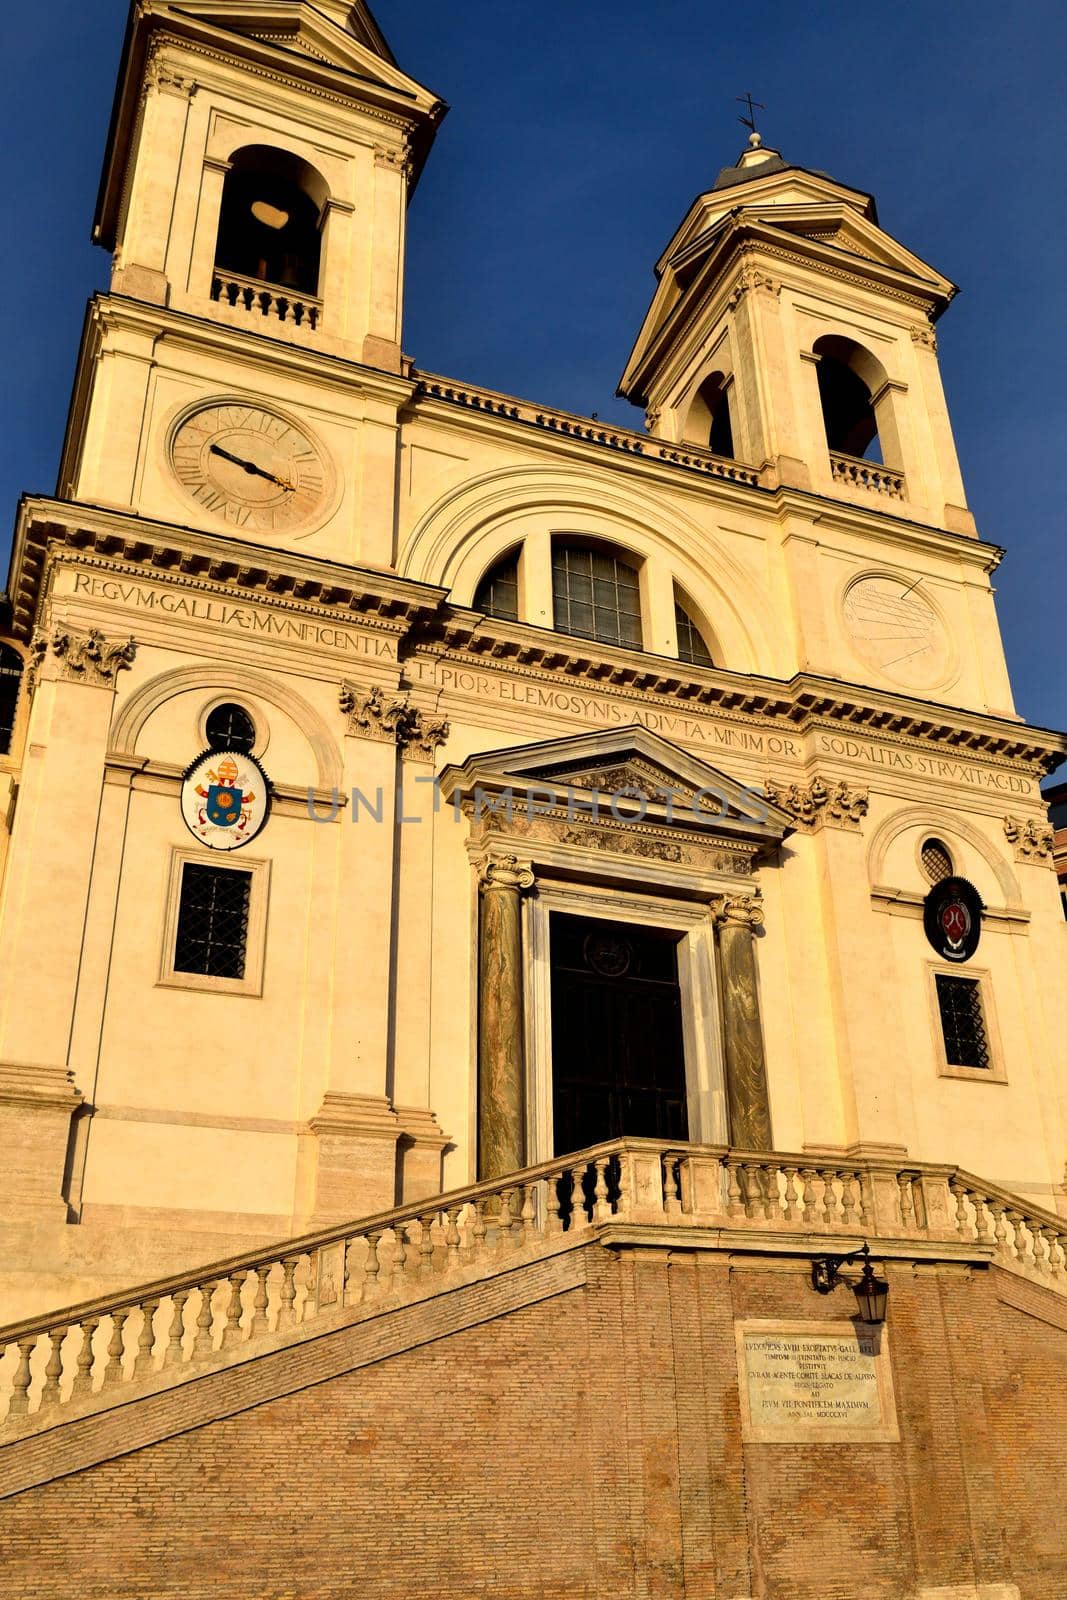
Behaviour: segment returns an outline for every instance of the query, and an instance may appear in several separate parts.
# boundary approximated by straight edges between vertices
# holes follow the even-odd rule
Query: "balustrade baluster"
[[[62,1347],[68,1331],[68,1326],[57,1329],[50,1330],[47,1336],[50,1344],[49,1356],[44,1371],[44,1375],[38,1408],[40,1410],[59,1403],[63,1369]]]
[[[1010,1259],[1010,1253],[1007,1243],[1007,1232],[1005,1224],[1006,1208],[1004,1203],[994,1200],[991,1205],[994,1221],[994,1231],[995,1252],[997,1256]]]
[[[822,1219],[828,1227],[834,1226],[838,1219],[838,1203],[834,1180],[836,1175],[834,1171],[829,1169],[819,1169],[818,1176],[823,1185],[823,1196]]]
[[[950,1193],[955,1201],[955,1222],[958,1235],[965,1240],[970,1240],[973,1236],[973,1232],[966,1202],[966,1191],[959,1179],[953,1178],[949,1180]]]
[[[675,1216],[681,1213],[681,1204],[676,1172],[676,1160],[672,1153],[668,1153],[661,1157],[662,1180],[664,1200],[664,1213],[669,1216]]]
[[[909,1174],[900,1171],[897,1175],[899,1209],[902,1226],[909,1228],[913,1226],[915,1221],[911,1178]]]
[[[1044,1276],[1050,1276],[1051,1248],[1049,1230],[1043,1226],[1036,1226],[1032,1228],[1034,1244],[1034,1263],[1037,1271]]]
[[[1050,1260],[1051,1270],[1054,1277],[1062,1277],[1067,1269],[1067,1234],[1061,1234],[1050,1229],[1051,1240],[1050,1253]]]
[[[568,1231],[581,1230],[587,1226],[586,1204],[584,1190],[584,1180],[587,1166],[583,1163],[570,1169],[572,1177],[571,1208],[568,1223]]]
[[[152,1371],[155,1339],[154,1316],[160,1302],[158,1298],[143,1303],[141,1307],[142,1315],[142,1323],[138,1338],[137,1350],[130,1378],[145,1376]]]
[[[521,1207],[519,1215],[519,1222],[521,1226],[521,1238],[523,1244],[528,1244],[536,1238],[538,1231],[536,1224],[536,1184],[523,1184],[521,1191]]]
[[[726,1161],[727,1183],[727,1191],[726,1212],[728,1217],[736,1219],[743,1215],[743,1204],[739,1170],[739,1163],[729,1157]]]
[[[401,1292],[405,1289],[408,1251],[408,1240],[405,1223],[395,1222],[393,1226],[394,1242],[394,1250],[390,1286],[392,1292]]]
[[[163,1366],[166,1368],[182,1364],[184,1352],[184,1310],[191,1291],[187,1289],[174,1291],[171,1300],[171,1315],[168,1342],[164,1351]]]
[[[774,1164],[768,1164],[756,1168],[762,1197],[764,1219],[768,1221],[776,1221],[780,1219],[781,1207],[778,1182],[779,1168]]]
[[[223,1280],[217,1280],[200,1285],[201,1299],[197,1318],[195,1339],[192,1354],[193,1358],[205,1358],[213,1355],[213,1324],[214,1314],[213,1303],[215,1291]]]
[[[545,1200],[547,1231],[549,1235],[560,1234],[565,1226],[561,1214],[560,1189],[560,1176],[551,1174],[547,1179],[545,1185]]]
[[[783,1199],[783,1212],[785,1221],[791,1221],[796,1219],[800,1198],[796,1183],[796,1179],[799,1169],[795,1166],[787,1166],[783,1169],[785,1177],[785,1185]]]
[[[477,1197],[474,1203],[474,1212],[471,1230],[471,1259],[478,1260],[484,1252],[488,1229],[486,1219],[489,1197],[483,1195]]]
[[[1007,1218],[1013,1228],[1013,1252],[1017,1261],[1025,1268],[1029,1269],[1033,1264],[1033,1255],[1031,1241],[1022,1214],[1016,1210],[1010,1208],[1007,1212]]]
[[[816,1214],[815,1207],[815,1190],[814,1186],[815,1170],[811,1168],[806,1168],[800,1170],[800,1175],[803,1182],[803,1219],[805,1223],[814,1223]]]
[[[381,1290],[380,1274],[381,1264],[379,1254],[379,1245],[384,1229],[374,1229],[366,1235],[367,1249],[363,1270],[364,1278],[362,1287],[361,1302],[373,1299]],[[283,1283],[282,1302],[284,1308],[285,1286]],[[279,1327],[283,1326],[281,1310],[279,1316]],[[286,1262],[286,1271],[288,1276],[288,1266]]]
[[[81,1325],[82,1339],[77,1358],[77,1366],[71,1393],[71,1399],[80,1399],[91,1395],[93,1386],[92,1369],[94,1360],[93,1339],[100,1322],[99,1317],[84,1319]]]
[[[229,1349],[240,1343],[243,1337],[241,1322],[243,1311],[242,1293],[246,1274],[234,1273],[224,1280],[230,1286],[230,1295],[224,1313],[222,1348]]]
[[[131,1308],[125,1308],[111,1313],[112,1323],[112,1330],[107,1349],[107,1358],[103,1369],[101,1388],[105,1388],[113,1381],[122,1381],[124,1374],[124,1327]]]
[[[974,1212],[973,1224],[975,1241],[981,1244],[988,1244],[992,1242],[992,1237],[988,1224],[988,1205],[986,1200],[979,1191],[969,1188],[965,1191]]]
[[[599,1158],[594,1165],[595,1176],[593,1216],[596,1223],[610,1221],[612,1214],[612,1209],[608,1196],[608,1174],[611,1158]],[[674,1214],[679,1213],[681,1209],[677,1186],[673,1172],[673,1161],[668,1163],[672,1171],[672,1183],[674,1191]]]
[[[460,1265],[461,1236],[458,1225],[458,1218],[462,1207],[452,1206],[447,1209],[446,1215],[447,1221],[445,1230],[446,1260],[444,1266],[445,1272],[451,1272]]]
[[[496,1242],[497,1249],[502,1250],[508,1247],[512,1241],[513,1225],[513,1204],[515,1191],[511,1187],[500,1191],[498,1198]]]
[[[860,1222],[865,1232],[873,1227],[873,1212],[871,1203],[872,1181],[869,1173],[861,1171],[858,1175],[859,1191]]]
[[[747,1219],[755,1219],[757,1213],[756,1206],[758,1191],[757,1169],[754,1163],[743,1163],[741,1173],[741,1189],[744,1214]]]
[[[248,1277],[255,1280],[255,1288],[252,1306],[252,1313],[248,1330],[249,1340],[268,1331],[268,1309],[269,1303],[268,1280],[273,1264],[259,1266],[249,1272]]]
[[[432,1275],[434,1269],[433,1265],[434,1245],[432,1234],[432,1228],[436,1213],[428,1213],[420,1216],[419,1221],[420,1230],[419,1253],[419,1273],[421,1277],[426,1278]]]
[[[843,1225],[847,1227],[855,1221],[855,1210],[853,1188],[854,1173],[845,1170],[838,1173],[841,1186],[841,1220]]]
[[[8,1418],[26,1416],[29,1411],[29,1391],[31,1383],[31,1359],[37,1343],[37,1335],[17,1340],[19,1356],[13,1379],[12,1393],[7,1414]]]

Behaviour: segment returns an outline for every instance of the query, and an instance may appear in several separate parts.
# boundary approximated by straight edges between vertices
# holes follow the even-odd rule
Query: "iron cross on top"
[[[738,117],[740,121],[754,133],[758,132],[754,115],[755,109],[767,109],[764,104],[753,100],[750,92],[746,92],[743,96],[735,97],[738,103],[743,103],[747,105],[748,115]]]

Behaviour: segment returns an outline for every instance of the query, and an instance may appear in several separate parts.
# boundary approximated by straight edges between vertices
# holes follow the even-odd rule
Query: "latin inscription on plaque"
[[[737,1325],[738,1357],[744,1437],[755,1442],[890,1441],[898,1439],[885,1327],[836,1323],[748,1321]]]

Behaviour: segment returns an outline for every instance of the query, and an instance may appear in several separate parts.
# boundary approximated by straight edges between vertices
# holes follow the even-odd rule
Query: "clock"
[[[924,581],[881,574],[861,577],[852,582],[846,591],[843,607],[845,628],[854,651],[865,664],[903,688],[927,690],[942,684],[952,668],[952,648],[950,636],[939,614],[924,592]]]
[[[172,432],[168,452],[172,470],[188,496],[197,506],[234,527],[269,533],[295,529],[322,518],[332,496],[332,471],[327,457],[306,428],[263,406],[228,400],[206,404],[180,417]]]

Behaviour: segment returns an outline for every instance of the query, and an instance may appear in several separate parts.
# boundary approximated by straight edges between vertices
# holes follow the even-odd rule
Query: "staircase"
[[[323,1334],[573,1250],[596,1239],[608,1246],[650,1239],[660,1244],[795,1256],[849,1252],[868,1239],[878,1260],[991,1262],[1067,1296],[1067,1221],[954,1167],[873,1159],[852,1161],[625,1138],[353,1223],[321,1231],[0,1329],[0,1403],[5,1407],[1,1438],[5,1446],[315,1338]]]

